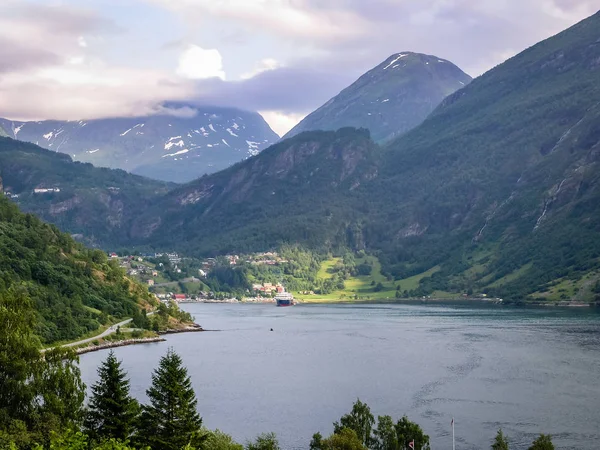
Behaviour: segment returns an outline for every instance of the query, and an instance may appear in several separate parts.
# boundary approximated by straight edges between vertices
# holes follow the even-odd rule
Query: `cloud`
[[[268,35],[270,39],[291,43],[297,48],[313,52],[313,56],[331,67],[339,61],[352,59],[353,63],[346,66],[357,74],[365,71],[390,55],[405,50],[433,54],[451,60],[474,76],[502,62],[501,55],[518,52],[592,14],[599,8],[596,0],[460,0],[222,0],[146,0],[177,13],[193,27],[217,20],[221,23],[229,23],[231,28],[251,30],[254,36]]]
[[[122,30],[111,21],[89,10],[64,6],[52,6],[6,0],[0,4],[0,115],[7,118],[32,120],[43,119],[77,119],[150,114],[155,112],[156,105],[168,99],[176,100],[188,98],[193,93],[193,83],[175,76],[171,73],[159,70],[125,67],[108,63],[91,49],[88,38],[100,38],[117,33]]]
[[[267,32],[293,39],[301,39],[312,42],[333,41],[342,41],[355,33],[364,23],[360,16],[349,10],[342,8],[329,9],[324,13],[311,7],[310,2],[306,0],[223,0],[219,1],[209,0],[148,0],[180,14],[189,22],[203,22],[208,19],[234,22],[240,27],[248,29],[254,32]]]
[[[242,109],[255,110],[276,111],[287,114],[308,112],[338,93],[341,89],[354,80],[352,76],[344,73],[315,69],[301,65],[296,67],[283,67],[263,71],[251,78],[234,81],[223,81],[218,79],[204,80],[197,82],[193,101],[198,104],[238,107]]]
[[[282,64],[275,59],[271,58],[266,58],[259,61],[251,71],[241,74],[240,78],[244,80],[252,78],[261,73],[269,70],[273,70],[283,66]]]
[[[179,64],[177,68],[177,74],[188,79],[199,79],[216,78],[225,79],[225,73],[222,66],[222,57],[218,50],[214,49],[204,49],[197,45],[189,44],[179,57]]]
[[[191,118],[195,117],[198,113],[197,109],[186,106],[176,107],[178,106],[167,106],[160,104],[162,105],[158,105],[151,110],[148,115],[167,115],[180,118]]]
[[[297,114],[291,113],[287,114],[277,111],[258,111],[268,123],[273,130],[280,136],[283,136],[305,117],[305,114]]]

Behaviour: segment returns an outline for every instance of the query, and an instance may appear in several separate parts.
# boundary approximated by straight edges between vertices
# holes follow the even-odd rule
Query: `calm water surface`
[[[457,450],[487,449],[499,426],[511,437],[513,449],[525,449],[540,432],[551,433],[558,449],[600,449],[600,313],[589,309],[514,309],[502,307],[382,305],[304,305],[283,309],[268,305],[191,304],[184,306],[204,328],[222,331],[171,335],[166,342],[114,349],[130,376],[133,394],[142,401],[159,358],[171,346],[185,359],[198,399],[198,407],[206,426],[226,431],[242,442],[262,432],[275,431],[284,449],[306,449],[313,432],[331,433],[332,423],[349,410],[357,397],[369,404],[374,414],[390,414],[396,419],[405,413],[431,436],[433,450],[451,448],[450,421],[455,416]],[[81,356],[82,375],[88,386],[96,381],[96,368],[108,353],[101,351]]]

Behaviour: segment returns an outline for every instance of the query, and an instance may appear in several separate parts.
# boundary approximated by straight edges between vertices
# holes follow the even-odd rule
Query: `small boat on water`
[[[291,306],[295,305],[295,302],[292,294],[284,291],[285,292],[278,293],[275,298],[276,304],[276,306]]]

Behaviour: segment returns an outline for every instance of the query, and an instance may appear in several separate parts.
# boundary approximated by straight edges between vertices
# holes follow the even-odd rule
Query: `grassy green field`
[[[367,276],[356,276],[345,280],[345,288],[325,295],[303,295],[299,293],[294,293],[295,297],[305,302],[348,301],[383,300],[391,300],[396,298],[396,291],[398,284],[400,287],[400,291],[411,290],[417,288],[421,279],[430,276],[439,270],[438,266],[420,274],[401,280],[393,281],[388,281],[385,276],[381,274],[381,265],[378,259],[373,256],[366,256],[362,258],[356,258],[356,264],[368,263],[372,265],[373,269],[371,274]],[[330,258],[322,262],[318,275],[319,278],[324,279],[332,278],[333,273],[333,268],[340,262],[341,258]],[[454,295],[439,292],[441,298],[452,298]],[[383,284],[383,289],[375,292],[375,286],[379,283]]]
[[[577,280],[567,278],[556,280],[548,285],[545,290],[532,294],[533,299],[546,299],[551,302],[562,302],[566,301],[587,302],[594,301],[596,294],[592,292],[592,288],[597,281],[600,280],[600,272],[591,272]]]

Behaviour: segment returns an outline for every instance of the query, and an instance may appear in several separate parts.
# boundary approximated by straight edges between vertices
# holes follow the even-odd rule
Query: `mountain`
[[[69,121],[51,121],[23,122],[0,119],[0,129],[9,137],[33,143],[48,149],[68,154],[77,160],[90,163],[102,167],[117,168],[164,181],[184,182],[225,168],[236,162],[255,154],[277,140],[277,136],[259,114],[230,108],[204,107],[194,107],[182,104],[170,104],[165,108],[179,115],[160,114],[143,117]]]
[[[169,183],[152,180],[116,169],[97,168],[88,163],[75,162],[67,155],[43,149],[33,144],[6,138],[0,138],[0,176],[3,181],[4,192],[14,200],[23,209],[51,222],[85,240],[88,244],[123,245],[129,242],[129,222],[151,205],[153,200],[169,191],[174,185]],[[34,189],[43,190],[35,194]]]
[[[364,74],[355,82],[305,118],[283,137],[288,138],[304,131],[315,130],[335,130],[343,127],[368,128],[373,139],[379,142],[385,142],[419,125],[441,102],[445,97],[462,88],[471,81],[471,77],[449,61],[433,56],[409,52],[403,52],[391,56],[376,67]]]
[[[337,235],[344,235],[347,224],[343,218],[355,202],[352,196],[362,184],[377,176],[378,169],[376,162],[379,149],[369,138],[369,131],[347,128],[336,131],[319,131],[303,133],[274,145],[254,157],[239,163],[222,172],[206,176],[168,192],[132,222],[131,235],[134,241],[151,244],[161,248],[175,248],[190,254],[203,254],[268,248],[278,243],[300,241],[315,247],[325,248],[324,240],[346,242]]]
[[[345,245],[378,253],[386,275],[399,279],[426,273],[414,295],[446,295],[450,293],[483,292],[511,299],[568,297],[579,289],[589,289],[600,277],[600,12],[569,29],[520,53],[450,96],[419,126],[378,150],[360,131],[304,133],[278,144],[249,160],[171,191],[135,220],[131,235],[140,241],[183,247],[198,253],[250,249],[263,250],[283,242],[298,242],[324,249]]]

